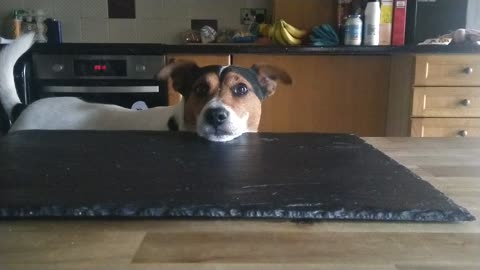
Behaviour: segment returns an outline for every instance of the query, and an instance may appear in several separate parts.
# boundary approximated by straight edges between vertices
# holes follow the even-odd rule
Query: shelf
[[[45,44],[35,44],[32,51],[44,54],[125,54],[148,55],[171,54],[274,54],[297,55],[381,55],[408,54],[480,54],[480,46],[452,45],[451,46],[439,45],[408,46],[400,47],[387,46],[351,47],[346,46],[328,47],[300,46],[267,46],[247,44],[183,45],[149,44],[112,44],[104,43],[100,44],[82,43],[64,43],[59,45]]]

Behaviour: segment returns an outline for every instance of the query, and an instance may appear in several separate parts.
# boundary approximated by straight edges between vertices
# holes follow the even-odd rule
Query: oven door
[[[30,93],[33,100],[49,97],[57,97],[70,96],[77,97],[89,102],[119,105],[126,108],[143,109],[168,105],[168,90],[166,82],[156,80],[155,76],[165,64],[165,55],[159,55],[54,55],[34,54],[32,58],[34,72],[35,90]]]
[[[83,80],[71,81],[56,80],[54,81],[37,81],[38,89],[34,97],[36,99],[51,97],[63,97],[67,96],[80,98],[88,102],[97,103],[118,105],[127,108],[136,109],[136,110],[168,105],[168,94],[167,87],[165,82],[151,81],[95,81],[81,81]]]

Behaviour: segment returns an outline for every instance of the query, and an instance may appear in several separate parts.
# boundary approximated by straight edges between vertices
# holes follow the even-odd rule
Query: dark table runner
[[[416,175],[359,138],[351,135],[301,134],[247,134],[229,143],[212,143],[188,133],[148,132],[44,131],[21,131],[0,139],[0,218],[29,217],[188,217],[318,219],[327,219],[448,222],[474,220],[473,216]]]

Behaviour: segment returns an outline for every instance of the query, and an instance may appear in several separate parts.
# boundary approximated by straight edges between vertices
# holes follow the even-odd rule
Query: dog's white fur
[[[183,120],[184,104],[183,100],[175,106],[163,107],[157,107],[142,111],[133,110],[114,105],[100,104],[85,102],[78,98],[70,97],[57,97],[38,100],[26,108],[15,122],[9,132],[20,130],[31,129],[67,129],[90,130],[168,130],[168,121],[173,116],[179,126],[180,131],[184,129],[183,124]],[[22,55],[30,48],[33,43],[34,34],[28,34],[21,37],[12,44],[3,49],[0,53],[0,99],[4,108],[10,117],[14,106],[21,103],[16,90],[13,74],[13,68],[18,58]]]
[[[183,101],[174,106],[164,107],[157,107],[141,111],[137,111],[114,105],[100,104],[85,102],[80,99],[71,97],[58,97],[39,100],[28,106],[16,121],[9,132],[28,129],[59,129],[82,130],[158,130],[156,131],[168,130],[168,121],[173,115],[179,125],[179,129],[183,131]]]
[[[34,39],[34,33],[30,33],[21,37],[16,41],[12,44],[5,47],[0,53],[0,100],[3,107],[7,113],[10,118],[11,116],[11,112],[15,105],[21,103],[17,93],[13,74],[14,72],[14,66],[18,59],[32,46]]]
[[[245,112],[238,115],[236,111],[222,102],[217,96],[205,104],[196,118],[195,127],[186,126],[184,114],[187,106],[195,106],[183,100],[176,105],[167,107],[157,107],[141,111],[132,110],[120,106],[85,102],[78,98],[72,97],[56,97],[37,100],[25,109],[11,127],[10,132],[29,129],[76,130],[151,130],[164,131],[169,130],[169,121],[173,118],[180,130],[196,131],[199,135],[211,141],[228,141],[237,137],[246,132],[254,132],[258,130],[249,130],[248,123],[251,113]],[[12,120],[12,112],[16,105],[21,104],[15,85],[13,70],[16,62],[33,44],[34,34],[28,34],[21,37],[0,52],[0,100],[5,110]],[[291,77],[284,71],[271,66],[263,65],[255,68],[260,84],[269,90],[269,96],[276,90],[276,78],[287,84],[291,84]],[[220,126],[214,127],[207,123],[206,116],[207,110],[221,108],[228,112],[228,117]],[[172,66],[166,66],[159,74],[161,79],[167,79],[176,65]],[[221,74],[226,67],[220,67]]]
[[[197,118],[199,122],[197,124],[197,134],[211,141],[223,142],[231,140],[247,132],[256,132],[256,130],[248,130],[247,124],[248,118],[248,111],[244,116],[239,116],[233,109],[228,106],[224,104],[217,98],[212,98],[204,107]],[[205,123],[205,114],[208,109],[213,109],[216,108],[222,108],[226,110],[229,114],[227,121],[223,124],[222,123],[221,129],[217,129]]]

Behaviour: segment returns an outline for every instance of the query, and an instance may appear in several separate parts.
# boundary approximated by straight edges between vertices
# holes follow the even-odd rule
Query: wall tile
[[[266,8],[267,10],[267,21],[271,21],[273,13],[273,0],[246,0],[246,4],[245,7],[250,8]]]
[[[107,0],[81,0],[82,7],[81,12],[81,17],[84,18],[108,18],[108,11]]]
[[[218,22],[219,30],[230,29],[238,29],[246,26],[244,26],[240,24],[240,19],[236,17],[231,16],[231,17],[222,18],[218,19]]]
[[[41,9],[46,13],[47,17],[53,15],[53,1],[51,0],[24,0],[24,8],[27,9]],[[4,0],[0,0],[2,1]]]
[[[78,18],[78,20],[81,16],[81,1],[75,0],[53,0],[53,16],[57,18]]]
[[[245,7],[244,1],[232,0],[224,0],[220,1],[214,0],[204,0],[196,2],[195,7],[192,12],[192,17],[200,19],[216,19],[228,17],[232,17],[233,16],[239,18],[240,16],[240,8]]]
[[[240,27],[239,17],[240,9],[244,7],[261,8],[268,7],[268,12],[272,11],[273,0],[136,0],[136,19],[131,22],[113,21],[108,19],[107,0],[0,0],[0,16],[7,16],[15,8],[23,8],[23,2],[27,8],[44,9],[52,16],[58,19],[62,22],[64,30],[64,41],[69,42],[163,42],[169,43],[178,42],[180,33],[190,28],[190,19],[217,19],[221,28],[236,28]]]
[[[81,18],[81,24],[82,42],[95,43],[100,43],[109,41],[108,34],[108,19],[88,18]]]
[[[181,33],[185,32],[186,30],[190,29],[190,19],[167,19],[165,24],[169,26],[169,27],[164,29],[164,43],[171,44],[181,43]]]
[[[163,43],[164,41],[166,21],[165,19],[137,19],[138,42],[143,43]]]
[[[165,17],[168,18],[192,18],[192,12],[193,12],[201,8],[205,8],[205,6],[202,1],[188,0],[164,0]],[[217,1],[220,2],[222,1]]]
[[[164,7],[164,1],[162,0],[136,0],[136,17],[138,18],[147,19],[156,18],[154,19],[164,18],[166,13]]]
[[[246,0],[245,3],[245,7],[250,8],[269,8],[273,7],[273,0]]]
[[[19,9],[23,8],[23,1],[15,0],[1,0],[0,3],[0,22],[3,22],[3,20],[8,18],[11,14],[11,12],[15,9]]]
[[[467,15],[467,28],[478,29],[480,29],[480,1],[478,0],[469,0],[468,4]]]
[[[60,18],[56,18],[61,22],[62,28],[63,42],[69,43],[75,43],[82,42],[81,25],[81,20],[79,17],[75,18],[76,17],[70,18]]]
[[[109,19],[109,42],[116,43],[132,43],[137,42],[137,37],[136,20],[130,19]]]

